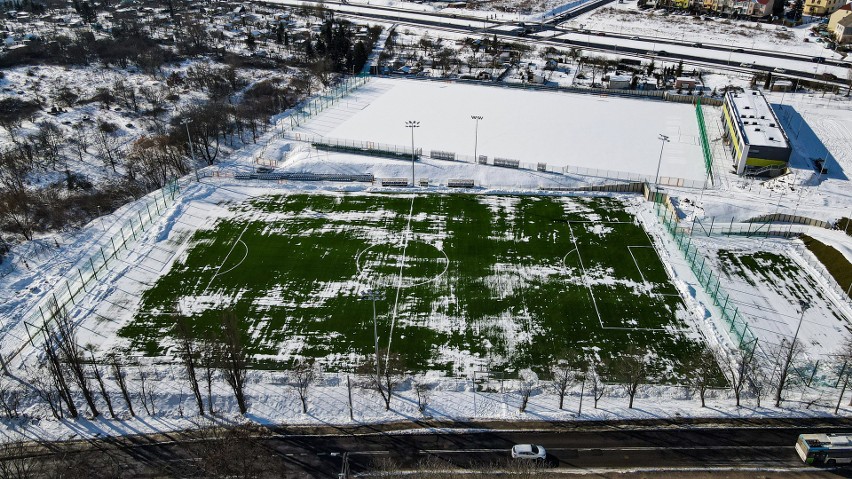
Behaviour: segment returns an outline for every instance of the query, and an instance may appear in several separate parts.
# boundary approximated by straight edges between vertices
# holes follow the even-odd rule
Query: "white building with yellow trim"
[[[790,142],[773,110],[761,92],[756,90],[748,90],[742,93],[727,92],[722,111],[722,120],[725,126],[724,137],[730,148],[737,174],[776,176],[784,172],[788,164],[791,152]]]

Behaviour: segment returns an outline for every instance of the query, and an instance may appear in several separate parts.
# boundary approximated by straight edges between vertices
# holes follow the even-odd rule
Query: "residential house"
[[[843,6],[846,0],[805,0],[804,9],[805,14],[818,16],[829,15],[833,13]]]
[[[831,31],[838,44],[845,44],[852,43],[852,15],[848,15],[837,22],[833,31]]]
[[[852,3],[848,3],[843,5],[830,15],[829,20],[827,27],[827,30],[832,33],[836,31],[837,23],[846,18],[852,16]]]
[[[771,16],[775,1],[786,1],[784,0],[756,0],[750,3],[750,8],[748,12],[749,15],[754,18],[762,18]]]

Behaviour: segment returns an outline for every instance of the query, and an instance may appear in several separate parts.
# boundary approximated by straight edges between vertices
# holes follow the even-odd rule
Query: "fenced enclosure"
[[[3,337],[17,339],[21,344],[12,355],[5,357],[6,362],[12,360],[25,348],[28,343],[34,346],[40,344],[42,330],[55,316],[78,304],[82,296],[89,292],[97,282],[103,280],[113,266],[118,264],[131,247],[146,231],[175,201],[181,190],[180,181],[172,181],[163,188],[147,195],[135,203],[124,213],[126,220],[117,230],[114,225],[110,232],[105,232],[94,254],[79,261],[68,270],[63,278],[56,282],[50,291],[46,292],[42,300],[22,316],[20,321],[6,324],[2,331]],[[20,335],[11,329],[16,325],[23,325],[26,336]],[[187,177],[183,182],[193,181]]]
[[[752,331],[749,325],[739,312],[739,308],[731,303],[731,295],[722,288],[720,275],[712,270],[706,256],[700,253],[694,244],[688,230],[679,226],[676,212],[665,204],[670,202],[667,194],[650,194],[650,190],[646,190],[646,197],[654,201],[656,214],[680,251],[706,293],[712,299],[714,306],[719,308],[721,318],[728,328],[726,332],[739,349],[753,348],[757,341],[757,337]]]

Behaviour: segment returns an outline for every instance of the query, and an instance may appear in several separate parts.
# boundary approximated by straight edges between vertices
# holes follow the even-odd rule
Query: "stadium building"
[[[725,126],[724,137],[731,149],[734,166],[738,175],[756,175],[777,176],[784,172],[789,161],[791,150],[789,140],[773,110],[762,93],[756,90],[748,90],[742,93],[728,92],[725,96],[722,117]]]

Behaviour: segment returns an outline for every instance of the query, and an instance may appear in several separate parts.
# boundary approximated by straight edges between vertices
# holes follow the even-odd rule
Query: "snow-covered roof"
[[[767,100],[759,90],[747,90],[742,93],[728,92],[728,99],[734,110],[732,114],[736,115],[742,123],[744,132],[750,145],[757,146],[768,146],[784,148],[789,146],[786,137],[781,128],[780,124]]]

